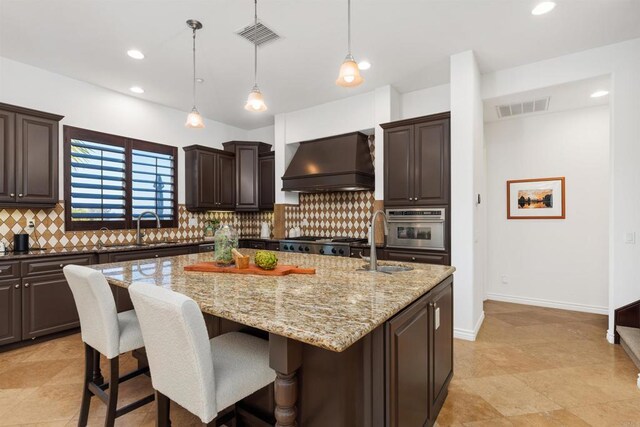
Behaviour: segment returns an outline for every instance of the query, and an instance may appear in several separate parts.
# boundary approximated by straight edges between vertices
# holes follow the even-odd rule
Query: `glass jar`
[[[232,253],[232,249],[237,249],[238,245],[238,239],[236,231],[228,225],[224,225],[215,232],[214,241],[215,245],[214,260],[219,265],[232,265],[234,262],[234,258]]]

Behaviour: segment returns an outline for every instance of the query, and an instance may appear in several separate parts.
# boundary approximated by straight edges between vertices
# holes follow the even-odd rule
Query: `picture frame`
[[[565,188],[565,177],[552,177],[550,178],[542,178],[511,180],[507,181],[507,219],[566,219]]]

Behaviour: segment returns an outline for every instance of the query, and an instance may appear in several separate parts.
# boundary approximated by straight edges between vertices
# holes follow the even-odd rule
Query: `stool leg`
[[[100,353],[94,349],[93,352],[92,382],[97,385],[102,385],[104,382],[104,377],[102,376],[100,364]]]
[[[110,371],[109,392],[109,396],[107,406],[107,413],[105,421],[105,427],[114,427],[116,417],[119,382],[119,355],[110,360]]]
[[[85,427],[87,424],[92,394],[89,388],[89,384],[92,380],[93,374],[94,350],[86,343],[84,344],[85,352],[85,367],[83,391],[80,414],[78,422],[78,427]]]
[[[156,392],[157,414],[156,420],[157,419],[156,427],[171,427],[170,414],[170,400],[168,397],[157,391]]]

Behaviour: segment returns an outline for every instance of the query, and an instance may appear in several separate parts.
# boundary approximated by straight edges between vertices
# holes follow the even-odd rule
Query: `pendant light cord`
[[[194,26],[193,31],[193,50],[192,48],[193,54],[193,79],[192,83],[193,99],[193,109],[197,108],[196,107],[196,29]]]
[[[351,5],[351,0],[348,0],[348,54],[351,55]]]
[[[257,15],[257,0],[254,0],[254,85],[257,86],[257,72],[258,68],[257,49],[258,46],[257,41],[257,22],[258,24]]]

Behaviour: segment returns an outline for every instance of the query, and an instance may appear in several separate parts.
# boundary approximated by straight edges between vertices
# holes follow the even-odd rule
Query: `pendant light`
[[[188,27],[192,29],[193,33],[193,79],[192,83],[193,93],[193,107],[191,111],[188,115],[185,125],[188,128],[203,128],[205,127],[203,119],[196,107],[196,31],[202,28],[202,25],[199,21],[191,19],[186,22]]]
[[[351,52],[351,0],[348,0],[348,53],[340,68],[339,75],[336,81],[336,85],[344,87],[356,87],[365,81],[361,76],[358,66]]]
[[[257,12],[257,0],[254,0],[254,30],[253,34],[254,50],[254,84],[253,88],[249,94],[247,101],[244,107],[247,110],[253,112],[262,112],[267,110],[267,107],[264,101],[264,98],[257,84],[257,71],[258,67],[257,52],[258,47],[257,38],[257,27],[258,23]]]

